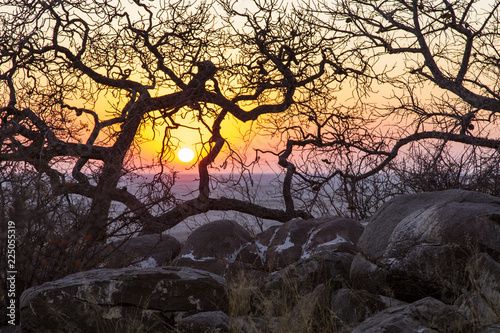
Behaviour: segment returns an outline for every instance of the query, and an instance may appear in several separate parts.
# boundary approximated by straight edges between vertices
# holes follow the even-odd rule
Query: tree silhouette
[[[233,210],[264,218],[286,221],[294,217],[308,218],[329,184],[337,178],[354,182],[373,176],[391,164],[404,148],[426,140],[442,142],[441,147],[451,142],[497,150],[500,143],[493,134],[499,105],[498,1],[486,9],[471,1],[349,1],[299,6],[273,1],[255,0],[249,7],[222,0],[215,4],[163,1],[157,4],[135,0],[126,5],[90,0],[78,3],[61,0],[48,2],[8,1],[1,17],[0,76],[4,99],[0,111],[0,162],[4,168],[25,163],[49,178],[52,190],[58,195],[79,195],[90,199],[90,209],[81,218],[88,238],[105,237],[112,201],[121,202],[136,217],[142,233],[162,232],[190,216],[213,210]],[[235,147],[222,133],[227,119],[236,119],[239,123],[259,122],[261,132],[278,139],[278,147],[261,147],[256,153],[272,155],[285,173],[282,188],[284,207],[277,209],[230,197],[214,197],[210,190],[210,168],[224,149],[229,152],[224,161],[244,164]],[[181,201],[169,191],[175,176],[165,172],[168,158],[179,144],[178,129],[190,127],[180,119],[192,119],[210,135],[200,136],[198,160],[199,185],[196,199]],[[136,158],[139,154],[144,128],[153,128],[163,144],[156,163],[163,173],[154,178],[156,186],[143,197],[118,186],[121,178],[140,168]],[[393,92],[385,105],[364,102],[378,90],[387,91],[386,86]],[[342,94],[352,96],[350,105],[338,101]],[[111,106],[104,107],[98,103],[104,98],[110,99]],[[159,212],[151,207],[164,202],[166,208]],[[347,204],[355,209],[353,196]]]
[[[162,232],[190,216],[211,210],[233,210],[283,222],[297,216],[308,217],[308,213],[295,209],[290,192],[292,167],[280,159],[280,164],[289,170],[283,189],[286,206],[284,210],[260,206],[235,198],[211,197],[209,168],[225,145],[237,160],[237,153],[221,133],[224,119],[232,117],[243,123],[255,121],[265,116],[286,114],[296,105],[306,105],[319,97],[327,95],[326,86],[345,79],[327,68],[341,69],[323,45],[323,31],[311,25],[302,25],[300,12],[289,13],[276,2],[255,2],[253,11],[235,8],[230,2],[213,5],[201,3],[191,5],[183,1],[166,1],[156,4],[135,0],[126,5],[91,0],[80,2],[58,0],[47,2],[9,1],[1,18],[1,87],[5,98],[1,108],[0,161],[4,167],[23,163],[48,176],[53,191],[58,195],[77,194],[91,199],[90,209],[83,217],[86,234],[88,239],[105,236],[112,201],[123,203],[138,219],[143,233]],[[146,202],[124,188],[117,187],[122,176],[138,168],[136,160],[141,144],[141,132],[145,127],[162,128],[161,139],[164,144],[158,156],[158,164],[163,168],[165,160],[176,147],[176,129],[188,126],[180,122],[181,118],[194,119],[210,133],[210,137],[200,141],[201,146],[198,163],[199,181],[198,197],[182,202],[172,200],[166,191],[157,201],[170,201],[170,209],[159,214],[151,212],[152,201]],[[112,106],[105,115],[98,97],[109,98]],[[87,115],[91,122],[81,121]]]
[[[366,219],[388,198],[398,193],[439,190],[451,187],[480,190],[496,195],[500,193],[498,118],[500,110],[500,75],[499,0],[487,5],[476,1],[420,0],[338,0],[321,3],[268,0],[246,1],[244,5],[228,0],[211,3],[176,0],[145,1],[63,0],[2,0],[0,7],[0,203],[0,237],[5,237],[8,218],[16,222],[18,242],[17,260],[20,290],[78,271],[102,266],[110,237],[164,232],[192,215],[213,211],[235,211],[282,222],[322,214],[336,213]],[[198,134],[197,155],[198,188],[194,199],[182,200],[172,190],[177,175],[169,165],[185,134],[184,128]],[[246,177],[262,155],[278,165],[284,175],[279,186],[283,207],[255,203],[245,185],[251,181]],[[261,134],[268,141],[255,150],[255,160],[248,161],[240,150],[241,142],[231,142],[223,130],[232,122],[251,124],[242,146],[249,146],[250,137]],[[154,140],[162,143],[153,165],[144,166],[139,158],[147,129],[155,135]],[[123,179],[153,168],[160,171],[137,191],[120,185]],[[217,165],[239,171],[234,182],[212,172]],[[218,195],[213,186],[226,181],[235,195]],[[456,155],[450,143],[467,147]],[[112,209],[117,202],[127,209],[118,213]]]
[[[363,0],[303,3],[309,15],[302,17],[305,25],[311,25],[329,32],[324,38],[323,44],[333,50],[358,49],[357,72],[351,87],[354,92],[354,110],[349,110],[346,105],[337,108],[346,110],[335,114],[350,114],[350,122],[354,121],[353,114],[365,120],[349,127],[342,121],[345,132],[339,132],[337,121],[317,121],[314,115],[307,131],[298,132],[289,125],[299,120],[294,119],[279,129],[290,133],[287,148],[280,156],[284,163],[293,159],[299,173],[296,177],[299,188],[310,188],[309,205],[315,204],[323,189],[336,179],[353,184],[376,174],[395,163],[402,152],[409,158],[408,149],[416,145],[424,145],[436,151],[433,169],[445,147],[452,143],[484,149],[482,155],[497,156],[500,145],[497,124],[497,115],[500,110],[500,90],[498,72],[500,68],[499,1],[486,5],[472,1],[409,1],[401,0],[379,1]],[[347,73],[337,51],[337,74]],[[381,97],[375,102],[366,97],[375,93]],[[359,86],[359,82],[364,79],[372,84]]]

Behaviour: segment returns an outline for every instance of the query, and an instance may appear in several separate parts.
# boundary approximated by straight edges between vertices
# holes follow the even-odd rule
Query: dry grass
[[[337,323],[335,314],[329,309],[331,292],[329,286],[324,284],[318,285],[312,292],[304,294],[301,290],[297,280],[287,275],[283,277],[281,285],[270,288],[261,288],[255,283],[241,274],[239,278],[234,280],[229,286],[229,314],[232,323],[231,332],[242,332],[241,326],[234,321],[246,321],[246,329],[252,332],[274,332],[278,333],[293,332],[336,332]]]
[[[232,321],[231,332],[250,332],[254,333],[267,332],[279,333],[292,332],[349,332],[356,327],[357,323],[344,323],[332,309],[332,296],[335,290],[327,284],[320,284],[311,292],[304,294],[301,290],[296,279],[285,275],[280,286],[274,285],[270,288],[264,288],[249,280],[242,273],[240,278],[233,281],[229,286],[229,314]],[[485,270],[485,262],[491,257],[481,254],[480,259],[471,257],[467,270],[470,281],[462,291],[462,295],[455,302],[458,313],[452,316],[456,322],[444,324],[440,322],[432,323],[421,323],[429,327],[441,327],[446,330],[451,327],[458,332],[478,332],[486,326],[500,322],[500,288],[497,283],[500,273],[500,265],[496,264],[499,270],[499,274]],[[373,315],[382,310],[372,301],[365,299],[363,292],[352,290],[352,297],[359,298],[356,306],[361,306],[360,311],[369,316]],[[489,295],[484,294],[485,290],[490,290]],[[244,329],[240,322],[245,322]]]

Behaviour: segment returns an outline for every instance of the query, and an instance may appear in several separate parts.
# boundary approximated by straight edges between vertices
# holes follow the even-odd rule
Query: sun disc
[[[189,148],[182,148],[178,153],[178,158],[183,162],[189,162],[193,160],[194,156],[194,152]]]

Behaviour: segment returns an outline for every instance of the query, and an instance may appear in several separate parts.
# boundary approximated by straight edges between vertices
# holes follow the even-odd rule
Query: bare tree
[[[54,195],[75,194],[91,199],[89,211],[81,218],[87,239],[105,238],[111,202],[121,202],[137,219],[143,233],[162,232],[189,216],[212,210],[233,210],[283,222],[297,216],[310,217],[308,213],[297,209],[293,203],[291,184],[294,167],[280,156],[280,165],[288,170],[283,187],[285,209],[272,208],[233,198],[211,197],[209,168],[225,146],[230,153],[226,158],[237,162],[240,157],[221,133],[224,120],[231,116],[241,122],[249,122],[274,115],[280,116],[293,111],[295,105],[307,105],[314,100],[328,95],[327,87],[346,78],[346,73],[360,74],[362,70],[343,67],[340,62],[348,58],[349,54],[337,59],[332,50],[324,46],[324,29],[303,24],[301,11],[291,11],[276,1],[255,1],[251,9],[239,9],[230,2],[189,4],[180,0],[151,3],[137,0],[127,3],[92,0],[76,2],[57,0],[53,1],[6,1],[2,6],[0,21],[0,76],[3,99],[0,111],[0,163],[25,163],[48,177]],[[165,162],[178,145],[177,129],[189,126],[179,119],[192,119],[210,133],[208,138],[201,137],[198,159],[199,189],[196,199],[180,201],[167,189],[173,178],[155,177],[162,190],[162,195],[140,197],[117,185],[122,177],[140,168],[133,157],[139,154],[142,128],[152,127],[161,138],[163,145],[158,157],[158,166],[169,167]],[[161,202],[167,207],[161,214],[152,213],[151,206]],[[99,104],[100,98],[109,98],[111,106],[105,107]]]
[[[305,24],[325,30],[324,46],[334,50],[342,50],[331,55],[336,61],[336,71],[355,79],[345,90],[351,90],[355,101],[350,105],[315,108],[316,114],[309,118],[305,117],[311,105],[296,105],[301,110],[286,124],[276,122],[275,130],[288,133],[286,148],[278,154],[282,164],[292,163],[296,170],[296,188],[309,191],[310,202],[305,205],[310,212],[320,196],[327,198],[341,187],[352,186],[378,173],[397,161],[397,156],[418,157],[410,152],[420,145],[437,146],[435,160],[452,145],[480,147],[498,154],[499,147],[497,114],[500,110],[500,83],[498,73],[500,69],[499,1],[486,5],[475,1],[419,0],[391,0],[387,1],[365,0],[342,1],[320,3],[302,2],[309,14],[301,17]],[[351,62],[342,60],[345,50],[356,50],[356,56],[348,58]],[[355,201],[352,194],[344,196],[347,207],[356,208],[350,201]],[[379,97],[377,102],[369,102],[376,92]],[[302,122],[303,126],[299,130],[291,125]],[[341,119],[341,114],[349,114],[349,119]]]
[[[474,108],[473,112],[484,110],[495,113],[500,111],[499,100],[498,71],[499,52],[498,47],[499,1],[489,4],[481,4],[474,1],[418,1],[391,0],[387,1],[338,1],[331,7],[326,4],[320,9],[329,15],[331,24],[322,21],[323,26],[347,35],[366,52],[382,56],[399,54],[403,71],[398,80],[390,81],[411,84],[430,82],[442,89],[449,91]],[[461,126],[468,126],[473,117],[464,115],[459,121]]]
[[[189,216],[213,210],[233,210],[264,218],[286,221],[294,217],[311,217],[328,185],[338,177],[343,178],[344,189],[383,170],[408,146],[424,140],[439,140],[443,146],[451,142],[497,150],[500,143],[493,134],[499,105],[498,2],[485,9],[473,2],[425,1],[342,1],[299,9],[292,5],[275,1],[254,1],[250,7],[223,0],[215,4],[169,1],[153,4],[134,0],[126,5],[90,0],[76,3],[61,0],[49,2],[8,1],[3,6],[1,21],[0,79],[4,100],[1,108],[0,163],[26,163],[48,177],[55,195],[73,194],[91,199],[89,211],[81,217],[84,233],[91,238],[105,236],[112,202],[121,202],[134,215],[143,233],[159,232],[170,228]],[[224,148],[228,153],[222,163],[239,163],[244,170],[249,166],[221,131],[229,117],[242,123],[260,121],[260,128],[276,139],[277,146],[257,151],[273,155],[285,174],[282,186],[283,209],[267,207],[243,199],[211,196],[209,170]],[[191,126],[180,120],[193,119],[209,136],[200,136],[198,161],[199,185],[196,199],[181,201],[169,190],[176,177],[166,173],[155,178],[156,190],[142,196],[118,187],[120,179],[140,168],[134,157],[140,152],[142,128],[152,127],[163,143],[157,163],[164,171],[169,167],[166,161],[179,144],[178,129]],[[385,106],[364,103],[376,90],[388,86],[395,91]],[[351,105],[339,103],[337,97],[348,90],[356,102]],[[112,101],[106,109],[98,102],[107,96]],[[420,89],[430,94],[426,100],[414,92]],[[359,200],[351,196],[347,205],[353,208]],[[150,209],[161,202],[162,211]]]

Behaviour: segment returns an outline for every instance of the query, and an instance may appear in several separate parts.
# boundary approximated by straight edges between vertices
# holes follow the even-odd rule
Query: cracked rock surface
[[[85,330],[98,332],[110,328],[116,329],[133,325],[139,325],[145,330],[158,330],[172,326],[182,317],[200,312],[224,309],[227,303],[225,281],[220,277],[205,271],[184,267],[165,267],[161,268],[141,268],[99,269],[73,274],[61,279],[28,289],[22,295],[20,308],[24,332],[80,332],[83,326]]]

